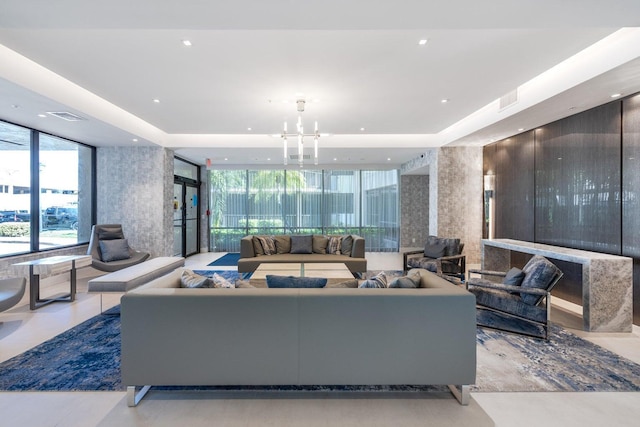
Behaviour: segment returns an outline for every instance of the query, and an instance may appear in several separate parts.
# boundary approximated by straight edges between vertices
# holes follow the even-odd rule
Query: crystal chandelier
[[[295,102],[297,103],[298,119],[296,125],[296,132],[289,133],[287,129],[287,121],[284,122],[283,131],[281,135],[283,142],[284,164],[288,165],[288,138],[296,138],[298,147],[298,162],[301,168],[304,162],[304,157],[303,153],[304,149],[304,137],[313,137],[314,145],[314,165],[318,165],[318,140],[321,135],[318,130],[318,122],[315,120],[314,128],[314,132],[305,134],[302,122],[302,114],[304,111],[305,103],[305,99],[299,99]]]

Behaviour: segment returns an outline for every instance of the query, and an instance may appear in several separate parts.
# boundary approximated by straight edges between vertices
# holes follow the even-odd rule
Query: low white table
[[[308,277],[327,278],[329,283],[336,283],[354,279],[353,275],[347,266],[343,263],[261,263],[252,275],[249,282],[254,285],[262,285],[266,280],[266,275],[281,275],[299,277]]]
[[[34,310],[50,303],[55,302],[72,302],[75,300],[76,288],[76,269],[92,265],[92,259],[90,255],[71,255],[69,256],[55,256],[28,261],[12,265],[13,271],[17,274],[29,277],[30,303],[30,309]],[[70,292],[53,298],[40,299],[40,275],[53,275],[66,272],[70,270]]]

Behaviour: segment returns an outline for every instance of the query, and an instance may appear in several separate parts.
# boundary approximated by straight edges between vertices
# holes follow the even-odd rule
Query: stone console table
[[[487,270],[506,271],[510,268],[510,255],[512,251],[536,255],[582,265],[582,281],[583,325],[584,331],[607,332],[631,332],[632,328],[633,294],[633,262],[631,258],[548,245],[508,239],[483,239],[481,243],[482,248],[482,268]]]

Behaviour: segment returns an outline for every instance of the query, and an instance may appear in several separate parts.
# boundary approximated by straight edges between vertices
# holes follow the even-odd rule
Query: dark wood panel
[[[620,160],[621,156],[621,102],[613,102],[550,124],[536,130],[535,158],[536,172],[535,241],[556,245],[616,254],[621,253],[621,227],[622,213],[620,200],[621,182]]]
[[[623,143],[622,164],[622,250],[623,255],[640,258],[640,94],[631,98],[625,99],[623,103],[623,126],[622,139]]]
[[[495,238],[509,238],[526,241],[533,241],[534,234],[534,134],[532,130],[500,142],[496,148],[495,209]]]

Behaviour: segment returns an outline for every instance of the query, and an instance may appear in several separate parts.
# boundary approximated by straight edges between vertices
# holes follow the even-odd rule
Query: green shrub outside
[[[0,237],[19,237],[28,236],[30,233],[30,224],[25,222],[26,223],[12,223],[6,222],[8,223],[0,223]]]

